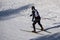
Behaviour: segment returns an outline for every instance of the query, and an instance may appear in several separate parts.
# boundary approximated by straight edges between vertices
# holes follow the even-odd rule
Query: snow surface
[[[0,40],[60,40],[60,0],[0,0]],[[42,31],[37,34],[29,32],[27,31],[32,31],[33,30],[32,25],[31,17],[32,18],[31,16],[30,18],[31,10],[31,6],[34,5],[39,12],[41,17],[41,23],[43,26],[45,30],[46,28],[46,31]],[[37,31],[41,31],[37,29],[39,29],[41,28],[37,25],[39,24],[36,24]]]

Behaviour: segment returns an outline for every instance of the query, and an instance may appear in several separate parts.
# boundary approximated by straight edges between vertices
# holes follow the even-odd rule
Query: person
[[[36,33],[36,31],[35,24],[38,23],[40,25],[41,29],[42,32],[44,30],[41,23],[40,22],[41,18],[38,11],[36,10],[34,6],[31,7],[32,11],[32,14],[29,16],[32,16],[33,25],[32,23],[33,27],[33,29],[35,30],[31,31]]]

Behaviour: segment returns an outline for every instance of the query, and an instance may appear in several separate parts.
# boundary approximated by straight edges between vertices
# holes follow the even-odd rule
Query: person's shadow
[[[55,26],[44,29],[45,32],[50,33],[52,32],[47,31],[54,28],[59,28],[60,26],[60,25],[57,25]],[[42,30],[40,28],[36,28],[38,30]],[[37,31],[40,32],[42,31]]]
[[[60,40],[60,32],[58,33],[57,33],[50,35],[46,35],[41,37],[40,35],[40,37],[29,39],[32,40]],[[60,26],[60,25],[59,25],[52,27],[44,29],[47,30],[45,31],[55,28],[59,28]],[[38,29],[38,28],[37,27],[37,29]],[[53,32],[53,31],[52,30],[52,32]]]
[[[0,20],[4,20],[12,18],[15,18],[13,17],[9,17],[9,16],[18,14],[20,12],[26,9],[31,8],[29,7],[33,4],[29,4],[27,5],[26,5],[16,9],[10,9],[2,11],[0,11]]]
[[[52,32],[47,31],[54,28],[59,28],[60,26],[60,25],[56,25],[58,26],[51,27],[44,29],[44,32],[50,33]],[[21,29],[20,28],[21,31],[30,32],[32,31]],[[42,31],[41,30],[40,28],[35,28],[40,31],[37,31],[38,33]]]
[[[45,29],[46,30],[52,29],[55,28],[59,28],[60,26],[60,25],[58,25],[56,26]]]

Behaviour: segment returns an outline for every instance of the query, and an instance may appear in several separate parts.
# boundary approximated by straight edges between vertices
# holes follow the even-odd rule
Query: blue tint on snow
[[[4,11],[0,11],[0,20],[4,20],[6,16],[7,17],[8,17],[8,16],[17,14],[22,11],[29,8],[32,4],[27,4],[29,5],[26,5],[16,9],[9,9]],[[7,19],[8,18],[6,18],[6,19]]]
[[[44,36],[31,39],[29,40],[60,40],[60,33],[54,33],[56,34],[48,35]]]

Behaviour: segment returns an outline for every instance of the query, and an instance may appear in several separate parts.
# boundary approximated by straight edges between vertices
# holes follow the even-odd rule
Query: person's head
[[[35,10],[35,7],[34,6],[30,7],[33,9],[31,10]]]

